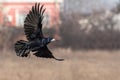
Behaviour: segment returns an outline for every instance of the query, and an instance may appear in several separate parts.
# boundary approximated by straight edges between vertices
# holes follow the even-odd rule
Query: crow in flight
[[[51,42],[55,41],[55,39],[51,37],[46,38],[43,36],[42,29],[42,21],[44,16],[43,15],[43,14],[45,10],[43,7],[44,6],[39,3],[35,3],[34,7],[33,5],[32,7],[28,14],[27,15],[24,22],[24,30],[26,37],[28,41],[20,40],[15,43],[15,51],[17,55],[18,56],[23,57],[27,57],[28,55],[29,53],[30,55],[30,51],[34,52],[34,55],[38,57],[49,58],[55,58],[53,59],[61,61],[64,59],[58,59],[54,57],[47,47],[47,44]]]

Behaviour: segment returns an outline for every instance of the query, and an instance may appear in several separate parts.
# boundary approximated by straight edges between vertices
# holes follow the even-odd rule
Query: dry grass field
[[[77,51],[73,51],[70,49],[54,49],[56,50],[52,50],[52,51],[56,57],[63,58],[66,60],[60,62],[52,59],[35,58],[32,54],[30,58],[21,58],[16,56],[14,52],[6,52],[8,51],[1,52],[0,61],[0,80],[120,80],[120,51],[111,51],[103,50],[105,51],[98,50],[94,50],[82,51],[84,50]]]

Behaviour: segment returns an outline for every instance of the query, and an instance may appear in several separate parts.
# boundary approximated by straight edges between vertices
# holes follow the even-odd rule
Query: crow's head
[[[47,38],[48,42],[53,42],[57,40],[51,37],[49,37]]]
[[[44,40],[45,44],[49,44],[48,43],[56,41],[57,40],[51,37],[46,38]]]

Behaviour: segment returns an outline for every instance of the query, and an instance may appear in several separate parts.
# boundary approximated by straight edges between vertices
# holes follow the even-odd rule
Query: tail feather
[[[15,43],[15,47],[16,55],[22,57],[27,57],[30,52],[29,47],[27,44],[29,42],[22,40],[20,40]]]

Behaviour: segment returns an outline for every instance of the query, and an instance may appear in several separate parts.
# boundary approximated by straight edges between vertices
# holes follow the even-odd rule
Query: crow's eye
[[[50,38],[47,38],[47,42],[50,42]]]

